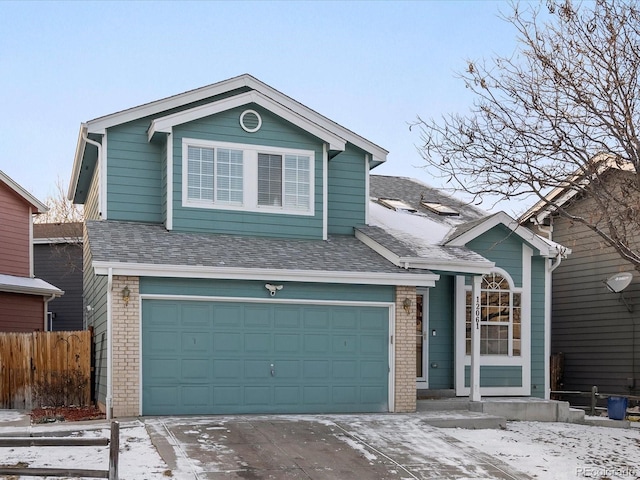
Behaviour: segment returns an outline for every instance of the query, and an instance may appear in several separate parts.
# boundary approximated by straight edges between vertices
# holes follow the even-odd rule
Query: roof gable
[[[0,171],[0,182],[4,183],[8,187],[26,202],[35,209],[34,213],[43,213],[48,211],[48,207],[28,192],[21,186],[12,179],[2,171]]]

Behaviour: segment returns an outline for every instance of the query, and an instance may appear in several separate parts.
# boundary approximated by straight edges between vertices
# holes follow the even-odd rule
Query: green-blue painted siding
[[[173,144],[174,176],[173,189],[174,227],[175,231],[213,231],[217,233],[300,238],[322,238],[322,167],[323,151],[322,142],[298,127],[256,105],[248,105],[174,127]],[[314,187],[315,191],[314,204],[315,208],[313,216],[234,211],[184,207],[182,203],[182,138],[189,138],[236,143],[308,150],[315,151]],[[251,108],[259,112],[262,117],[262,126],[258,132],[250,133],[243,130],[239,123],[240,114],[247,108]]]
[[[442,275],[434,288],[429,288],[429,330],[436,330],[436,336],[432,336],[429,332],[429,356],[426,368],[428,368],[428,384],[430,389],[449,389],[454,388],[455,365],[454,360],[454,338],[455,334],[454,321],[454,303],[455,277]]]
[[[532,280],[531,309],[531,395],[534,396],[544,398],[545,394],[545,351],[544,347],[545,331],[545,279],[546,259],[535,255],[532,259]]]
[[[366,165],[365,152],[348,144],[344,151],[329,161],[328,176],[328,234],[353,234],[353,226],[365,224],[366,194]]]
[[[161,166],[162,148],[160,144],[147,141],[147,131],[150,122],[148,118],[109,128],[107,134],[107,170],[107,203],[108,219],[113,220],[136,221],[159,223],[163,222],[162,213],[163,209],[162,198],[162,177]]]
[[[480,386],[489,388],[492,387],[522,387],[522,367],[518,366],[481,366],[480,371]],[[465,387],[469,387],[470,383],[470,367],[465,365]]]
[[[235,297],[266,299],[270,298],[264,281],[217,280],[197,279],[181,279],[140,277],[140,293],[143,294]],[[277,293],[277,299],[348,301],[377,302],[394,302],[395,296],[395,286],[327,284],[284,282],[279,282],[275,279],[270,283],[281,284],[285,287]]]
[[[516,287],[522,287],[522,240],[511,231],[502,225],[498,225],[475,239],[467,243],[467,247],[488,259],[495,262],[496,266],[505,270],[509,273],[515,283]]]

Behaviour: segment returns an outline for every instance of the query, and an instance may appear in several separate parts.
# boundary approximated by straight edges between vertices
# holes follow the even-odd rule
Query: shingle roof
[[[330,236],[327,241],[317,240],[283,239],[213,234],[184,233],[166,230],[162,225],[115,221],[87,221],[87,230],[93,261],[159,265],[245,268],[287,270],[386,273],[399,275],[429,274],[427,270],[405,270],[394,265],[354,237],[346,235]]]

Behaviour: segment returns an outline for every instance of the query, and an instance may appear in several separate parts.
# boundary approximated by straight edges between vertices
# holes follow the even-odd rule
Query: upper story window
[[[493,272],[482,277],[480,296],[481,303],[480,308],[480,355],[521,356],[521,293],[515,292],[507,278],[499,273]],[[466,295],[466,354],[470,355],[471,346],[472,310],[472,294],[469,286]]]
[[[219,142],[214,142],[192,139],[183,139],[183,205],[191,207],[206,208],[218,208],[309,215],[313,215],[313,176],[315,153],[311,151]]]

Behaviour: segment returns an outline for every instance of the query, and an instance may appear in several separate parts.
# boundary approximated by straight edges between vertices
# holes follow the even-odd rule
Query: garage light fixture
[[[128,304],[130,300],[130,291],[127,285],[122,289],[121,294],[122,292],[122,298],[126,307]]]
[[[403,308],[407,314],[408,313],[410,312],[411,305],[412,303],[410,298],[406,297],[403,302]]]
[[[266,284],[265,285],[265,289],[266,287],[269,291],[271,297],[275,296],[276,292],[282,289],[283,287],[283,285],[274,285],[268,283]]]

